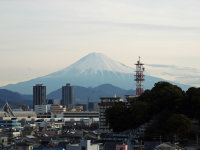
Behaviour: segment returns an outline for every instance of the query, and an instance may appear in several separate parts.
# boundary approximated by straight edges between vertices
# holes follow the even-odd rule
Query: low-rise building
[[[45,113],[43,114],[37,114],[37,118],[51,118],[51,113]]]
[[[99,112],[94,112],[96,111],[93,112],[84,111],[80,112],[64,112],[63,114],[63,118],[98,118],[99,116]]]
[[[33,144],[25,142],[21,142],[16,144],[16,149],[19,150],[33,150]]]
[[[38,114],[43,114],[48,112],[48,110],[47,105],[35,105],[35,113]]]
[[[0,143],[2,146],[6,146],[8,143],[8,136],[2,135],[0,135]]]
[[[116,146],[116,150],[128,150],[128,145],[122,144],[124,145],[119,145],[117,144]]]
[[[74,111],[79,111],[79,112],[83,111],[83,106],[80,105],[76,105],[74,109],[76,110]]]
[[[21,123],[18,122],[18,118],[7,117],[3,117],[1,118],[0,119],[0,128],[6,128],[13,129],[17,131],[21,130]]]
[[[89,102],[88,105],[88,111],[99,111],[99,107],[98,102]]]
[[[129,102],[129,103],[135,100],[137,96],[135,95],[125,95],[127,102]]]
[[[60,114],[64,112],[66,112],[66,108],[61,105],[51,105],[50,111],[54,114]]]
[[[85,141],[81,141],[80,145],[75,144],[77,145],[67,145],[66,148],[68,150],[99,150],[99,144],[91,144],[91,141],[89,140]]]

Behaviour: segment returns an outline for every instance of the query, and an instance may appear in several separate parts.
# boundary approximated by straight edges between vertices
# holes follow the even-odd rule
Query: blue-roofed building
[[[18,122],[18,118],[5,117],[1,117],[3,118],[0,118],[0,128],[4,128],[13,129],[17,131],[20,131],[21,129],[21,123]]]

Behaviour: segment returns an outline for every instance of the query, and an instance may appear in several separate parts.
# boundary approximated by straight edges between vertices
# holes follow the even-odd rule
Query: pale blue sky
[[[142,57],[144,63],[151,64],[164,64],[198,68],[200,65],[200,0],[58,0],[0,0],[0,68],[1,72],[0,77],[0,85],[4,85],[8,83],[14,83],[30,79],[51,73],[66,67],[91,52],[101,52],[112,58],[132,67],[137,60],[138,56]]]

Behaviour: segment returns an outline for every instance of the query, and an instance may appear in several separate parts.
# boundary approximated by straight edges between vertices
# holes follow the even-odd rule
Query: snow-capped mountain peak
[[[90,71],[94,73],[106,71],[118,72],[127,73],[132,73],[134,70],[132,68],[118,62],[113,60],[110,58],[101,53],[91,53],[89,54],[78,61],[70,66],[64,69],[66,71],[73,69],[79,70],[82,74],[84,72]]]

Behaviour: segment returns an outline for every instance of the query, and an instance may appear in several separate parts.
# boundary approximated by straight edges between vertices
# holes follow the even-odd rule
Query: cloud
[[[189,67],[183,67],[172,65],[154,64],[147,64],[146,66],[147,74],[154,76],[160,77],[164,79],[169,80],[180,83],[193,86],[200,86],[200,78],[199,73],[200,75],[200,69]]]
[[[177,66],[171,65],[157,64],[145,64],[148,66],[160,68],[177,68]]]
[[[98,51],[109,54],[117,59],[121,62],[132,65],[133,58],[140,55],[146,57],[149,63],[180,64],[175,57],[183,56],[187,56],[188,60],[183,59],[181,63],[185,66],[196,64],[197,68],[200,65],[199,60],[200,21],[198,18],[200,17],[199,0],[166,0],[89,0],[62,0],[58,1],[54,0],[22,0],[18,1],[12,0],[0,0],[0,59],[0,64],[7,66],[26,68],[26,63],[20,63],[19,59],[23,62],[30,62],[30,67],[34,66],[41,69],[48,68],[52,60],[55,66],[61,66],[63,62],[57,63],[61,60],[67,61],[73,57],[83,55],[85,51]],[[160,65],[148,66],[155,75],[161,75],[174,80],[176,76],[179,77],[183,74],[191,76],[200,72],[192,68],[187,68],[168,65]],[[37,60],[38,64],[36,66],[35,61],[31,59],[31,56],[27,56],[26,53],[27,52],[36,57],[38,53],[44,52],[45,61]],[[11,79],[13,74],[5,71],[5,76]],[[9,55],[5,55],[5,51],[10,51]],[[12,56],[15,56],[17,61],[13,61]],[[44,66],[38,65],[44,63],[48,65]],[[199,58],[194,59],[190,56],[195,56]],[[51,66],[51,70],[56,69]],[[66,50],[69,54],[65,54]],[[60,53],[59,57],[56,55]]]

